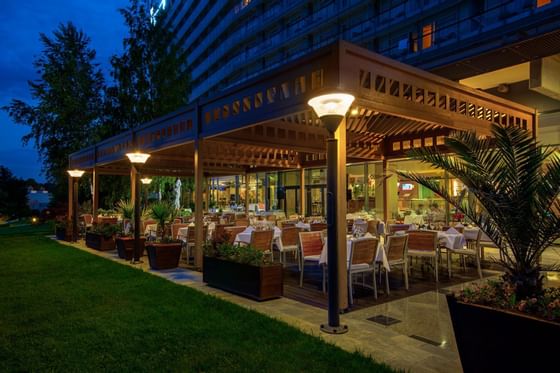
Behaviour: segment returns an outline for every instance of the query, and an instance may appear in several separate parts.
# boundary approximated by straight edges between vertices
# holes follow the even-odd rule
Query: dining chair
[[[368,228],[368,222],[364,220],[355,220],[352,227],[351,233],[353,233],[358,229],[362,231],[360,232],[366,233]]]
[[[279,252],[280,261],[284,266],[286,262],[286,253],[294,253],[296,261],[299,260],[298,253],[298,235],[301,230],[293,226],[283,226],[280,239],[276,242],[275,246]]]
[[[145,235],[146,231],[146,227],[149,225],[157,224],[155,223],[157,222],[153,219],[147,219],[142,222],[142,231]]]
[[[171,225],[172,237],[174,239],[179,239],[178,235],[179,233],[179,229],[181,228],[188,227],[188,224],[184,223],[174,223]]]
[[[479,229],[475,240],[467,240],[467,246],[459,249],[455,249],[447,248],[447,258],[448,274],[450,278],[452,275],[452,270],[451,266],[452,258],[452,254],[459,254],[461,258],[463,266],[464,271],[466,271],[465,256],[470,256],[475,258],[476,263],[479,276],[481,280],[483,278],[481,269],[480,258],[480,253],[482,230]]]
[[[270,221],[276,223],[277,218],[276,215],[267,215],[266,218],[267,221]]]
[[[249,219],[247,218],[236,218],[235,221],[235,225],[237,226],[241,226],[248,227],[249,225]]]
[[[395,266],[402,266],[403,273],[405,281],[405,289],[409,290],[408,271],[408,259],[407,254],[409,234],[404,234],[402,235],[388,235],[386,244],[385,245],[386,254],[389,266],[391,268]],[[385,272],[386,292],[390,294],[388,271],[384,268]]]
[[[271,260],[273,261],[272,245],[273,242],[274,230],[253,230],[251,234],[250,246],[265,253],[266,254],[271,256]]]
[[[393,234],[398,231],[408,231],[410,228],[410,224],[389,224],[388,228],[389,234]]]
[[[186,249],[186,259],[187,263],[190,263],[190,259],[193,255],[194,248],[196,247],[195,242],[195,226],[188,226],[187,232]],[[207,225],[204,225],[203,230],[203,234],[204,240],[206,240],[208,227]]]
[[[230,227],[235,225],[233,223],[219,224],[216,223],[213,235],[213,239],[216,244],[220,244],[227,241],[227,237],[225,235],[225,227]]]
[[[347,277],[350,305],[353,305],[353,275],[362,273],[362,286],[374,289],[374,296],[377,300],[377,294],[375,262],[376,254],[379,242],[379,238],[373,237],[371,238],[361,238],[352,241],[350,251],[350,261],[347,267]],[[372,278],[373,286],[371,287],[365,284],[364,277],[366,273],[372,273]]]
[[[367,221],[367,227],[366,231],[372,235],[374,236],[378,236],[379,235],[378,232],[379,220],[371,220]]]
[[[327,224],[325,223],[310,223],[310,230],[311,232],[320,231],[327,229]]]
[[[173,223],[174,224],[179,224],[183,223],[183,219],[180,217],[176,217],[178,218],[174,218]]]
[[[417,230],[417,231],[408,231],[408,249],[407,253],[408,257],[429,258],[433,263],[436,284],[438,281],[439,252],[438,247],[438,239],[437,232],[433,231],[423,231]]]
[[[246,230],[247,226],[238,225],[236,226],[228,226],[224,227],[225,238],[226,237],[227,238],[226,242],[230,244],[234,244],[237,235],[242,232]]]
[[[310,262],[319,263],[320,257],[323,247],[323,241],[321,237],[321,231],[313,231],[309,232],[299,232],[299,239],[300,253],[299,258],[300,280],[300,287],[303,287],[303,279],[305,263],[306,261]]]

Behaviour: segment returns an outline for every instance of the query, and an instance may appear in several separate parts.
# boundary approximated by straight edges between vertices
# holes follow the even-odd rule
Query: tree
[[[485,138],[481,139],[473,132],[454,132],[444,141],[452,156],[433,147],[415,149],[409,153],[414,158],[444,170],[461,180],[476,199],[476,204],[468,203],[463,192],[459,197],[452,196],[448,190],[434,179],[412,172],[397,171],[398,174],[422,185],[438,194],[462,212],[486,233],[502,252],[500,263],[506,271],[504,279],[514,286],[518,299],[540,294],[543,286],[539,259],[545,249],[560,237],[560,158],[552,148],[540,146],[528,131],[515,127],[492,126],[492,139]]]
[[[14,176],[9,169],[3,166],[0,166],[0,216],[7,216],[8,218],[25,216],[29,215],[29,211],[27,193],[28,193],[27,186],[25,181]]]
[[[108,88],[106,105],[107,119],[105,124],[100,130],[100,137],[106,137],[134,127],[171,112],[187,104],[190,87],[189,73],[186,68],[186,56],[184,52],[173,40],[173,35],[165,26],[160,15],[155,23],[150,22],[149,6],[146,1],[132,0],[130,6],[120,10],[130,33],[123,41],[124,50],[122,55],[112,57],[111,61],[112,69],[111,75],[116,84]]]
[[[69,154],[87,145],[102,114],[104,78],[101,71],[95,61],[96,52],[90,48],[90,38],[69,22],[65,24],[60,24],[51,37],[41,33],[40,38],[44,48],[41,54],[33,63],[39,76],[37,80],[28,82],[34,103],[27,103],[14,98],[10,104],[3,108],[16,123],[29,126],[31,131],[21,139],[25,145],[32,139],[44,165],[46,179],[55,186],[51,191],[56,200],[64,200],[67,192],[67,178],[68,158]]]

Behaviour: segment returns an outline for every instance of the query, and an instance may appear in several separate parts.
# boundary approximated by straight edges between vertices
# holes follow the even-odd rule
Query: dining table
[[[178,233],[177,235],[179,239],[185,240],[188,236],[188,229],[193,229],[195,225],[192,223],[187,226],[188,227],[183,227],[178,229]],[[215,222],[211,222],[207,224],[207,235],[206,239],[210,239],[212,236],[215,229]]]
[[[465,235],[459,232],[452,228],[451,228],[446,231],[437,231],[437,235],[440,246],[451,249],[462,249],[466,244],[466,240]]]
[[[390,273],[390,267],[387,256],[385,248],[384,241],[383,237],[379,237],[378,246],[376,252],[375,262],[381,263],[386,270]],[[367,234],[359,238],[355,238],[350,235],[347,236],[346,244],[347,264],[348,266],[350,262],[351,246],[353,241],[362,239],[373,238],[372,234]],[[328,264],[328,250],[327,239],[325,236],[323,247],[320,256],[319,261],[319,265]]]

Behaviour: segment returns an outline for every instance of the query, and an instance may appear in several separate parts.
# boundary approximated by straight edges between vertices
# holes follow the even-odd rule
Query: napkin
[[[451,234],[459,234],[459,232],[452,227],[450,228],[446,231],[446,233]]]

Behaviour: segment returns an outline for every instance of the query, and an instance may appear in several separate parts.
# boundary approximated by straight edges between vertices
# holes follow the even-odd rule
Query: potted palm
[[[456,294],[448,295],[447,300],[464,372],[483,371],[543,371],[556,364],[556,346],[551,343],[538,343],[553,340],[560,332],[560,289],[543,288],[543,271],[549,269],[540,264],[540,258],[545,249],[560,237],[560,202],[558,195],[560,188],[560,160],[553,149],[539,145],[529,132],[519,128],[493,125],[491,138],[480,138],[473,132],[454,132],[444,142],[450,154],[433,147],[415,149],[409,153],[414,158],[444,170],[462,181],[477,202],[469,204],[465,191],[456,197],[434,179],[412,172],[396,171],[400,175],[416,182],[437,193],[478,226],[498,247],[501,254],[498,263],[505,272],[500,280],[477,286],[472,286]]]
[[[166,224],[174,215],[174,209],[168,202],[156,202],[151,206],[150,213],[152,218],[157,221],[158,227],[158,236],[156,240],[146,242],[146,248],[148,255],[150,267],[157,270],[176,268],[179,263],[181,252],[181,242],[171,238]]]
[[[132,260],[134,252],[134,239],[133,235],[134,231],[134,227],[132,226],[134,210],[134,203],[130,200],[120,200],[117,204],[117,210],[122,218],[122,222],[121,231],[115,240],[116,242],[117,252],[120,259]],[[144,245],[145,238],[141,237],[142,245]]]
[[[283,296],[283,271],[281,263],[271,263],[261,250],[251,247],[225,242],[217,246],[206,244],[203,266],[203,281],[209,285],[259,301],[277,298]]]

